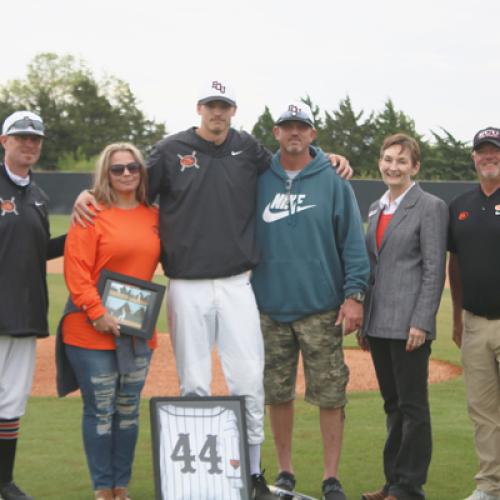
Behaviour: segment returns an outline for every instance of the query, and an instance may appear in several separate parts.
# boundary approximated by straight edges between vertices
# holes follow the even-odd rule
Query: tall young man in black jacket
[[[170,278],[168,300],[170,325],[182,395],[194,394],[202,396],[210,394],[212,346],[217,345],[229,391],[233,395],[245,395],[250,467],[255,498],[261,500],[276,498],[269,492],[260,469],[260,447],[264,439],[263,342],[255,298],[249,281],[250,271],[259,262],[255,238],[255,204],[258,175],[269,167],[272,154],[249,134],[231,128],[231,120],[236,111],[236,99],[225,81],[210,81],[202,91],[197,102],[197,111],[201,119],[200,125],[167,137],[156,144],[148,160],[149,191],[150,199],[160,198],[160,233],[163,250],[162,262],[166,275]],[[84,214],[89,197],[80,195],[75,208],[78,213]]]

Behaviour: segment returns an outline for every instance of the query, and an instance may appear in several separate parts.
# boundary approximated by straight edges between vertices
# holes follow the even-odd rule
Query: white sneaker
[[[481,490],[477,489],[469,496],[464,500],[500,500],[500,496],[492,495]]]

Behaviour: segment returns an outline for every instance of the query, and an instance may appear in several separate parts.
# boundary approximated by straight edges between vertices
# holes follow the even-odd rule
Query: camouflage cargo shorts
[[[289,323],[278,323],[266,315],[260,315],[265,348],[265,364],[264,381],[266,404],[279,404],[295,399],[295,388],[299,350],[302,354],[306,387],[305,398],[309,403],[326,408],[338,408],[346,405],[346,388],[349,376],[349,370],[344,360],[343,343],[343,335],[341,326],[335,326],[338,311],[327,311],[329,312],[312,315]]]

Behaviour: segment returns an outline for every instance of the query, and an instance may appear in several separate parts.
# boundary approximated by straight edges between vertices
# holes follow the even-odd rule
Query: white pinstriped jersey
[[[241,500],[241,488],[243,487],[239,449],[239,434],[235,412],[221,406],[210,408],[188,408],[170,405],[160,407],[159,415],[160,439],[160,460],[162,499],[167,500]]]

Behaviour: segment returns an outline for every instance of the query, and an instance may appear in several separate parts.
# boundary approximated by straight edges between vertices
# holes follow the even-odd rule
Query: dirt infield
[[[174,396],[179,394],[179,389],[174,360],[169,335],[159,335],[159,346],[154,355],[150,371],[143,394],[148,397],[155,396]],[[56,396],[54,361],[54,336],[49,338],[38,341],[36,372],[32,392],[33,396]],[[345,349],[346,361],[350,370],[350,377],[348,387],[349,392],[360,391],[377,390],[378,386],[369,353],[364,352],[357,349]],[[462,371],[459,367],[440,361],[431,360],[429,372],[429,383],[441,382],[460,375]],[[217,355],[213,354],[214,374],[212,385],[212,394],[217,395],[227,395],[227,389]],[[50,273],[61,273],[63,269],[63,259],[59,258],[48,262],[46,270]],[[297,394],[304,394],[304,382],[302,366],[300,364],[297,382]],[[156,272],[162,274],[160,264]]]
[[[175,368],[175,361],[172,351],[169,334],[159,336],[159,346],[154,355],[150,371],[143,394],[148,397],[155,396],[174,396],[179,394],[178,381]],[[32,396],[56,396],[55,380],[54,343],[54,336],[38,341],[36,370],[32,392]],[[377,390],[378,388],[372,363],[369,354],[356,349],[345,349],[346,361],[350,369],[349,392],[360,391]],[[461,368],[441,361],[431,361],[429,379],[430,383],[440,382],[461,375]],[[212,383],[212,394],[217,395],[227,395],[227,388],[222,374],[218,357],[214,353],[214,377]],[[297,393],[304,394],[304,383],[302,367],[300,367],[297,385]]]

